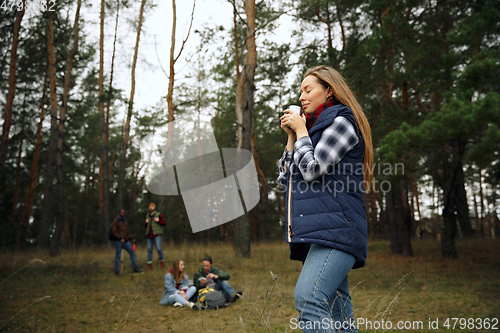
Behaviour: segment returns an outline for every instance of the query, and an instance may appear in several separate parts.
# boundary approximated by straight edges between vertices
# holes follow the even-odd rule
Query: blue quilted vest
[[[363,157],[364,141],[350,108],[344,105],[338,104],[323,111],[309,132],[313,147],[317,145],[324,130],[331,125],[337,116],[343,116],[353,124],[360,140],[357,145],[350,150],[336,166],[330,166],[326,174],[310,182],[305,181],[296,165],[292,166],[287,178],[286,205],[287,239],[290,243],[291,259],[304,260],[310,244],[318,244],[343,251],[352,255],[357,259],[353,268],[359,268],[365,265],[367,253],[367,221],[363,187]]]

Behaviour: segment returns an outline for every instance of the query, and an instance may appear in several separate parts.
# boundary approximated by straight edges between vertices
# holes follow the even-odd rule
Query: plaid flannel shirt
[[[350,150],[359,142],[354,126],[344,117],[339,116],[335,118],[334,122],[328,127],[324,131],[316,147],[312,147],[312,142],[309,136],[305,136],[296,141],[294,145],[294,163],[299,169],[304,179],[309,182],[326,173],[329,167],[335,166],[346,154]],[[286,145],[282,156],[278,162],[279,171],[278,182],[286,187],[286,175],[290,167],[292,152],[286,150]]]
[[[164,219],[163,215],[160,212],[158,224],[163,227],[166,226],[166,222]],[[149,233],[147,236],[147,238],[153,238],[159,235],[153,234],[153,225],[151,222],[150,226]],[[152,219],[154,219],[154,214],[149,214],[149,218]],[[145,227],[147,227],[147,224],[145,224]]]

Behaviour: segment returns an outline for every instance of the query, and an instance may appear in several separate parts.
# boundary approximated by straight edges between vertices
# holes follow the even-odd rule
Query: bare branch
[[[255,29],[255,33],[260,30],[265,28],[267,25],[281,17],[281,16],[290,12],[291,11],[285,11],[283,12],[279,12],[276,16],[272,18],[264,24],[261,26]]]
[[[180,56],[187,41],[189,37],[192,26],[193,21],[194,17],[194,13],[196,0],[194,0],[193,5],[191,16],[191,19],[189,28],[188,33],[186,37],[183,41],[181,47],[181,48],[177,56],[174,60],[174,65]]]
[[[168,79],[169,77],[165,70],[164,69],[159,58],[158,52],[157,49],[156,35],[154,35],[155,49],[156,54],[158,62],[159,62],[160,67],[167,78]]]

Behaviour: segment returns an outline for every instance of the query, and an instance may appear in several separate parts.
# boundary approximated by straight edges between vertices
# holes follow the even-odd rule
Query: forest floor
[[[235,259],[231,245],[184,245],[164,244],[167,268],[160,271],[156,252],[153,272],[133,275],[129,257],[125,254],[123,277],[115,277],[113,270],[114,248],[65,249],[60,256],[55,258],[36,252],[0,253],[0,332],[264,332],[298,332],[293,297],[294,288],[302,263],[288,260],[288,244],[280,242],[268,244],[252,244],[251,259]],[[404,258],[390,254],[389,243],[384,241],[369,241],[368,261],[364,268],[350,271],[349,278],[355,320],[372,320],[372,330],[365,325],[359,325],[359,331],[380,332],[393,330],[400,321],[415,332],[449,332],[455,322],[452,318],[474,318],[475,324],[462,330],[464,321],[456,323],[454,332],[477,332],[479,320],[485,323],[487,318],[500,330],[500,241],[488,239],[456,240],[459,259],[445,259],[441,257],[440,243],[432,240],[413,241],[414,257]],[[210,255],[214,260],[214,265],[230,273],[230,282],[235,289],[243,291],[243,297],[227,308],[216,310],[195,311],[188,308],[175,308],[158,304],[163,292],[163,277],[176,257],[186,262],[186,273],[192,278],[204,255]],[[147,256],[145,245],[139,244],[137,251],[140,267],[145,270]],[[450,330],[443,326],[449,317]],[[440,329],[434,329],[436,319]],[[271,272],[279,277],[274,281]],[[388,328],[389,320],[392,325],[392,330]]]

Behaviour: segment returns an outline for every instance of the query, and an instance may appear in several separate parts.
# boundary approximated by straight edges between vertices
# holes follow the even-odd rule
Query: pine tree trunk
[[[167,96],[166,96],[168,111],[168,122],[167,145],[171,145],[174,135],[174,129],[172,121],[174,120],[173,90],[174,88],[175,66],[175,53],[176,15],[176,5],[175,0],[172,0],[173,15],[171,41],[170,55],[169,78],[169,82],[167,90]],[[170,151],[170,147],[168,146],[166,148],[166,155]]]
[[[285,220],[286,222],[286,217],[285,202],[284,204],[285,199],[285,195],[281,191],[277,191],[276,196],[277,194],[278,204],[279,214],[282,218],[283,225],[282,226],[280,235],[286,235],[286,225]],[[274,183],[274,188],[276,188],[280,186],[282,189],[281,185],[277,185],[279,184],[275,178]]]
[[[482,173],[482,169],[480,166],[479,171],[479,185],[480,205],[480,217],[479,221],[480,227],[479,229],[481,237],[484,237],[484,197],[483,192]]]
[[[411,212],[409,208],[406,188],[403,186],[393,186],[387,194],[387,205],[389,224],[389,232],[391,249],[391,253],[401,255],[405,257],[413,255],[410,238],[411,234]]]
[[[23,218],[19,225],[16,249],[23,249],[25,248],[29,225],[29,221],[31,216],[36,187],[38,179],[38,169],[39,159],[42,141],[43,129],[43,124],[45,113],[46,94],[47,86],[47,75],[44,81],[40,117],[37,133],[37,139],[33,156],[30,173],[28,180],[28,186],[27,195],[25,203],[24,217]]]
[[[255,71],[257,64],[257,54],[255,40],[255,0],[245,0],[245,8],[247,23],[246,41],[247,51],[244,67],[237,87],[236,104],[236,115],[241,114],[241,140],[239,140],[237,147],[252,151],[253,109],[253,93],[255,89],[254,80]],[[237,256],[248,258],[250,257],[250,218],[248,212],[234,221],[234,248]]]
[[[4,112],[4,119],[2,135],[2,139],[0,145],[0,177],[3,177],[4,173],[4,169],[7,157],[7,150],[9,138],[10,128],[12,121],[12,111],[16,89],[17,52],[19,43],[19,33],[21,24],[25,11],[25,5],[23,1],[22,9],[17,14],[13,27],[13,40],[10,53],[10,60],[8,84],[9,84]]]
[[[441,245],[442,251],[442,256],[445,258],[457,258],[457,253],[455,245],[456,226],[455,203],[455,192],[453,189],[453,182],[449,182],[444,189],[443,198],[443,213],[444,227],[442,235]]]
[[[328,17],[324,18],[320,15],[320,13],[319,5],[316,9],[316,15],[319,21],[325,23],[325,24],[327,28],[327,52],[330,64],[335,68],[339,69],[339,64],[338,60],[335,55],[335,51],[333,47],[332,26],[332,22],[331,22],[329,13],[327,10],[327,16]]]
[[[124,196],[126,159],[130,133],[130,126],[133,108],[134,99],[135,93],[135,73],[137,61],[141,30],[142,27],[144,8],[146,0],[142,0],[140,10],[139,17],[139,21],[137,30],[136,41],[134,52],[132,67],[131,80],[131,89],[125,126],[124,131],[124,137],[121,154],[119,170],[118,187],[117,195],[118,199],[118,207],[123,207],[123,198]]]
[[[21,166],[22,152],[24,137],[24,126],[25,112],[23,111],[21,122],[22,129],[20,135],[20,141],[17,159],[16,168],[16,173],[14,193],[12,201],[13,201],[9,223],[11,226],[15,226],[15,216],[17,211],[17,207],[20,183]],[[18,225],[22,225],[21,219],[18,224]],[[19,233],[17,238],[19,240]]]
[[[115,159],[120,147],[122,146],[123,138],[123,125],[122,128],[120,137],[120,141],[112,155],[111,161],[109,164],[109,177],[110,181],[112,179],[114,163],[115,163]],[[109,135],[109,132],[108,133]]]
[[[115,21],[115,26],[113,46],[111,65],[110,76],[109,89],[111,95],[113,88],[114,66],[116,49],[117,33],[119,16],[120,2],[119,0],[117,3],[117,11]],[[109,130],[110,108],[112,100],[112,96],[108,96],[107,106],[106,113],[106,142],[109,143]],[[111,181],[112,177],[112,169],[114,161],[115,156],[120,146],[121,140],[120,143],[117,147],[114,153],[110,164],[108,164],[108,181]]]
[[[81,0],[78,0],[74,24],[74,33],[73,48],[68,57],[63,93],[63,103],[60,109],[58,132],[57,153],[56,157],[58,192],[58,214],[56,227],[50,248],[50,255],[54,256],[58,255],[58,249],[66,218],[65,205],[66,200],[65,189],[65,179],[63,163],[64,134],[67,110],[67,106],[71,82],[72,70],[75,57],[78,51],[79,35],[79,16],[81,5]]]
[[[475,233],[471,226],[468,203],[467,198],[467,194],[465,188],[465,177],[462,164],[457,167],[457,182],[455,187],[456,195],[455,193],[456,201],[456,208],[458,221],[459,221],[462,233],[465,238],[469,238],[474,237]]]
[[[342,43],[342,51],[344,51],[346,47],[346,37],[344,25],[342,16],[339,10],[339,6],[338,1],[335,1],[336,5],[336,9],[337,19],[338,20],[341,31]]]
[[[444,227],[441,240],[442,254],[444,258],[457,258],[457,253],[455,245],[455,238],[457,229],[456,218],[456,194],[457,192],[455,188],[457,186],[458,168],[461,168],[461,164],[457,151],[453,152],[451,163],[444,163],[443,167],[444,181],[441,185],[443,189],[443,212],[442,214],[444,223]]]
[[[380,224],[378,219],[377,208],[377,197],[378,193],[374,191],[370,191],[369,193],[365,194],[365,202],[367,202],[368,208],[367,216],[368,220],[368,235],[374,238],[382,236],[379,234]]]
[[[237,10],[234,6],[233,13],[234,32],[235,54],[236,81],[237,86],[236,89],[236,106],[235,108],[237,123],[236,139],[238,148],[241,148],[242,138],[242,128],[243,116],[241,107],[237,104],[242,100],[243,91],[243,87],[240,83],[241,79],[240,65],[239,56],[239,45],[237,23]]]
[[[419,221],[419,225],[422,231],[423,229],[424,231],[424,226],[422,220],[421,212],[420,208],[419,195],[417,183],[415,177],[415,175],[413,175],[411,179],[411,189],[412,195],[415,199],[416,208],[415,208],[417,212]]]
[[[108,147],[107,122],[104,107],[103,95],[104,95],[104,27],[105,13],[105,1],[101,0],[100,25],[100,42],[99,89],[99,108],[101,145],[102,143],[99,176],[99,201],[101,217],[100,218],[100,224],[98,230],[98,238],[103,244],[107,242],[107,237],[106,233],[108,224],[110,219],[109,207],[110,203],[109,182],[109,174],[108,169],[109,165],[108,160]]]
[[[177,60],[181,54],[184,46],[189,36],[191,29],[194,16],[194,12],[195,6],[196,1],[193,2],[193,7],[191,15],[191,20],[189,30],[186,38],[183,42],[180,50],[176,58],[175,53],[176,31],[176,4],[175,0],[172,0],[172,24],[171,43],[169,63],[169,80],[166,97],[168,110],[168,123],[167,142],[164,154],[166,160],[168,155],[171,151],[171,147],[172,141],[174,137],[174,129],[173,122],[175,118],[174,115],[173,92],[174,88],[175,64]],[[185,216],[187,215],[184,210],[183,216],[183,220],[185,220]],[[164,198],[159,202],[164,206]],[[166,177],[162,177],[162,181],[164,181]],[[169,172],[174,172],[175,168]]]
[[[51,122],[49,144],[48,146],[46,171],[44,181],[44,199],[42,209],[42,215],[37,242],[37,247],[41,249],[47,249],[49,244],[50,233],[52,222],[52,194],[53,181],[55,173],[55,159],[57,152],[58,123],[57,119],[58,113],[56,83],[57,83],[56,72],[54,41],[53,12],[47,11],[47,36],[49,85]]]
[[[252,135],[253,147],[253,154],[255,165],[259,179],[262,185],[259,203],[258,203],[257,207],[260,213],[257,216],[257,223],[259,231],[260,237],[255,234],[254,239],[260,238],[260,240],[266,240],[268,237],[268,221],[266,211],[267,213],[268,197],[267,180],[260,166],[259,159],[259,155],[257,147],[257,142],[254,128]]]
[[[400,188],[402,207],[403,208],[402,212],[400,228],[401,239],[402,247],[402,251],[401,255],[404,257],[413,256],[413,252],[411,244],[411,239],[413,220],[414,222],[412,211],[408,202],[408,188],[407,179],[405,176],[405,184]]]

